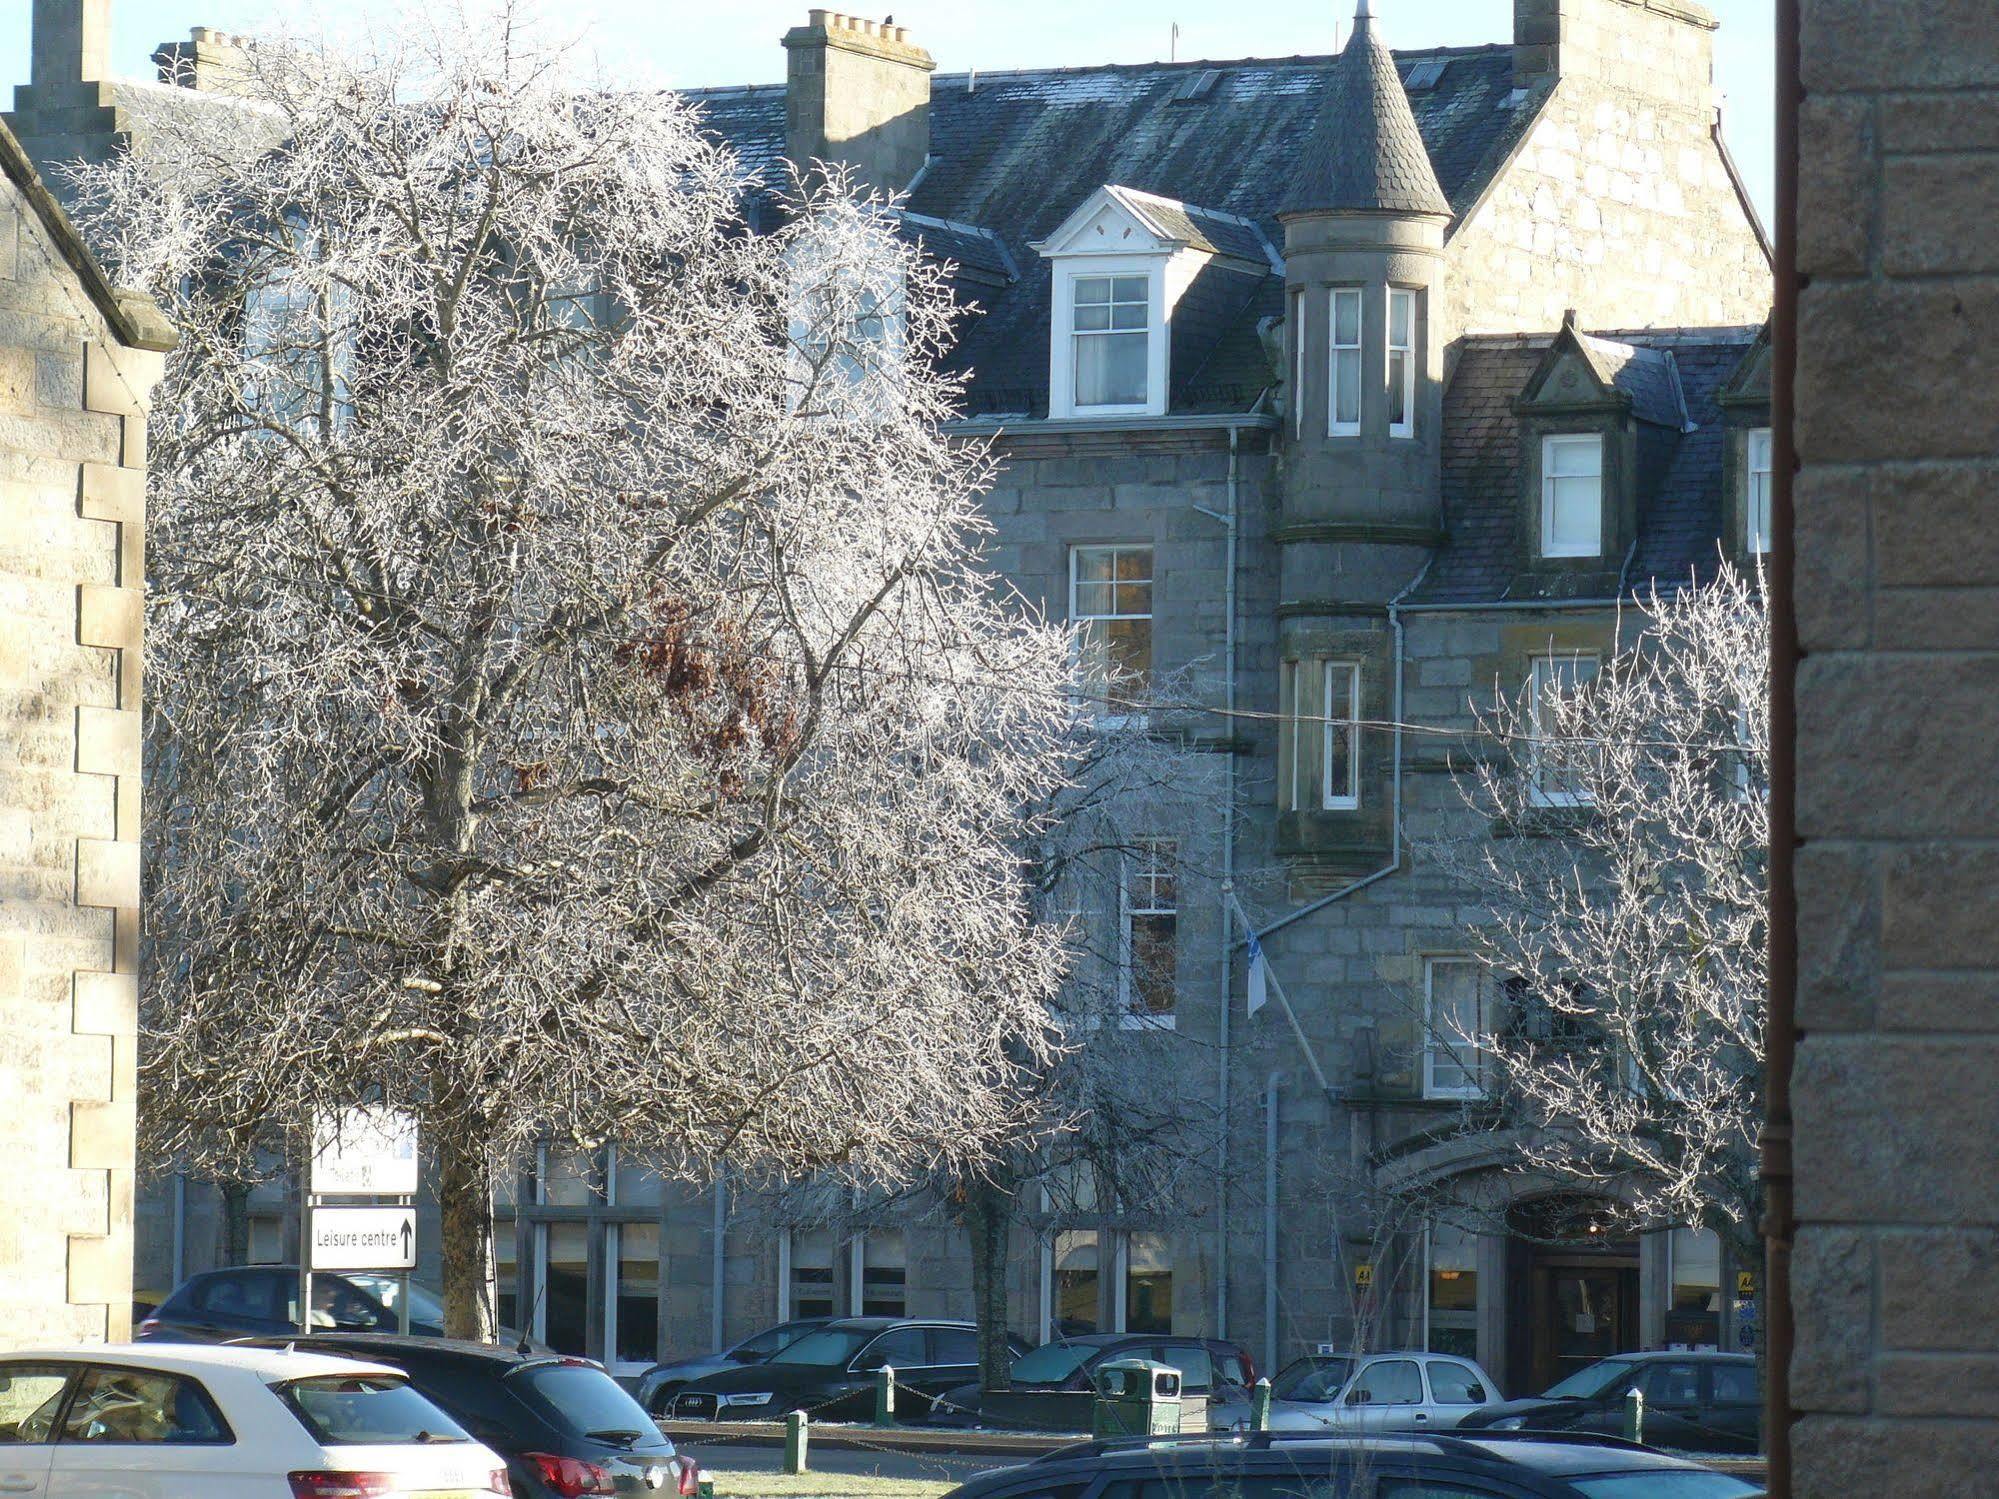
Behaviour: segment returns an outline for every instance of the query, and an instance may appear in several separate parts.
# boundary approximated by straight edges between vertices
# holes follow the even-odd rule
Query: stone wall
[[[1999,922],[1994,922],[1999,765],[1993,647],[1999,643],[1999,354],[1999,27],[1986,0],[1803,0],[1797,430],[1802,469],[1796,492],[1798,675],[1798,1053],[1795,1080],[1796,1181],[1794,1494],[1807,1499],[1886,1491],[1954,1499],[1991,1493],[1999,1451],[1999,1119]]]
[[[145,399],[160,371],[160,353],[126,344],[134,336],[160,350],[171,341],[152,310],[116,298],[83,256],[11,134],[0,128],[0,602],[0,940],[0,1095],[8,1100],[0,1146],[0,1343],[125,1337],[130,1326],[137,1009],[141,627],[143,614]]]
[[[1650,0],[1519,0],[1523,59],[1559,15],[1564,29],[1559,80],[1514,157],[1451,236],[1445,333],[1554,330],[1569,307],[1579,310],[1585,327],[1618,328],[1760,324],[1769,314],[1769,262],[1717,139],[1711,65],[1712,27],[1697,7]],[[1546,89],[1546,77],[1530,72],[1523,82]]]

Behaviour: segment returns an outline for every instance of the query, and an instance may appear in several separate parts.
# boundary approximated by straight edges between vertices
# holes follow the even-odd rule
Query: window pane
[[[1090,1231],[1067,1231],[1056,1234],[1053,1246],[1051,1327],[1052,1335],[1072,1337],[1095,1332],[1099,1329],[1099,1249],[1097,1233]]]
[[[1114,575],[1119,549],[1111,547],[1077,547],[1075,551],[1075,575],[1079,583],[1111,579]],[[1094,609],[1083,612],[1103,612]]]
[[[1408,354],[1401,350],[1391,350],[1388,362],[1388,383],[1389,419],[1391,427],[1404,428],[1409,422],[1408,403]]]
[[[1325,771],[1322,788],[1324,805],[1330,808],[1350,807],[1357,801],[1358,710],[1356,705],[1358,672],[1352,664],[1328,663],[1324,676],[1324,722],[1322,735]]]
[[[1112,301],[1111,282],[1109,278],[1089,277],[1077,279],[1074,283],[1074,301],[1079,306],[1092,303],[1100,304]]]
[[[1471,1368],[1465,1365],[1451,1362],[1437,1362],[1428,1366],[1433,1399],[1442,1404],[1467,1404],[1474,1405],[1486,1403],[1491,1397]]]
[[[1478,1277],[1477,1273],[1477,1236],[1453,1224],[1438,1222],[1430,1228],[1429,1315],[1429,1350],[1476,1357]],[[1440,1366],[1432,1366],[1433,1389],[1439,1373]]]
[[[1548,551],[1594,554],[1601,549],[1601,482],[1593,476],[1552,477],[1547,535]]]
[[[1410,348],[1413,297],[1408,291],[1390,291],[1389,315],[1390,321],[1389,340],[1391,348],[1404,349]]]
[[[1580,749],[1563,742],[1563,703],[1598,673],[1598,661],[1592,656],[1570,656],[1536,658],[1531,671],[1530,719],[1535,738],[1530,748],[1536,795],[1551,803],[1575,804],[1589,798],[1581,778]]]
[[[1135,302],[1142,305],[1147,301],[1149,278],[1142,276],[1122,276],[1114,279],[1113,299],[1122,303]]]
[[[621,1362],[652,1362],[658,1353],[658,1314],[660,1295],[658,1223],[626,1223],[617,1226],[616,1357]]]
[[[1360,420],[1360,385],[1361,363],[1358,349],[1337,351],[1334,357],[1334,421],[1342,427],[1357,426]]]
[[[1756,1372],[1753,1366],[1728,1363],[1718,1361],[1710,1365],[1713,1401],[1718,1405],[1757,1405],[1761,1399]]]
[[[1173,1278],[1169,1246],[1163,1235],[1132,1234],[1127,1242],[1126,1331],[1136,1333],[1171,1333],[1172,1327]]]
[[[515,1222],[511,1219],[497,1219],[493,1225],[496,1292],[496,1318],[503,1328],[524,1331],[519,1321],[518,1253]]]
[[[1075,402],[1080,406],[1141,406],[1147,401],[1148,336],[1141,332],[1080,335],[1076,338]]]
[[[74,1371],[57,1365],[17,1364],[0,1367],[0,1446],[50,1443],[62,1396]]]
[[[1122,330],[1144,330],[1148,325],[1148,310],[1146,306],[1142,303],[1120,303],[1112,309],[1112,327]]]
[[[1072,608],[1072,617],[1081,618],[1110,615],[1116,612],[1114,585],[1108,582],[1080,581],[1075,586]]]
[[[1098,332],[1108,330],[1111,326],[1112,309],[1107,305],[1079,305],[1075,311],[1075,328],[1080,332]]]
[[[1339,291],[1334,293],[1333,306],[1333,341],[1336,345],[1358,347],[1361,337],[1361,297],[1359,291]]]
[[[1426,964],[1428,993],[1428,1065],[1430,1092],[1444,1096],[1475,1092],[1479,1086],[1478,1056],[1471,1039],[1481,1033],[1482,968],[1475,961],[1454,960],[1432,960]]]
[[[582,1355],[587,1351],[588,1252],[588,1227],[580,1223],[552,1223],[545,1226],[546,1341],[559,1353]]]
[[[1411,1360],[1387,1360],[1366,1366],[1356,1381],[1355,1389],[1367,1391],[1368,1399],[1363,1403],[1375,1405],[1421,1404],[1424,1399],[1418,1366]]]
[[[1671,1299],[1666,1318],[1665,1335],[1666,1344],[1698,1349],[1718,1347],[1721,1327],[1720,1241],[1714,1231],[1679,1228],[1672,1232],[1670,1245]]]
[[[1549,472],[1558,475],[1600,475],[1602,446],[1599,438],[1553,438],[1547,442]]]
[[[978,1361],[978,1336],[975,1330],[962,1328],[934,1328],[929,1331],[929,1360],[934,1365],[976,1365]]]
[[[1115,576],[1121,584],[1151,582],[1153,556],[1151,547],[1121,547],[1113,550]]]
[[[1765,428],[1749,433],[1747,445],[1747,468],[1745,500],[1746,543],[1752,553],[1768,551],[1770,540],[1770,500],[1772,461],[1770,432]]]

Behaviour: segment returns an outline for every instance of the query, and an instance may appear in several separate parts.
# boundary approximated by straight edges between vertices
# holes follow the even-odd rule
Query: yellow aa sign
[[[1365,1289],[1372,1285],[1372,1266],[1369,1262],[1356,1265],[1355,1274],[1355,1283],[1357,1288]]]

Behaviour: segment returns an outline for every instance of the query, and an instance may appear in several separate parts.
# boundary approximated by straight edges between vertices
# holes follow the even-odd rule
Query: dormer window
[[[1148,404],[1151,324],[1150,276],[1140,275],[1073,276],[1071,283],[1074,400],[1078,409],[1144,408]]]
[[[1542,441],[1541,555],[1551,558],[1590,558],[1602,556],[1603,500],[1603,438],[1597,434],[1548,436]]]
[[[1363,295],[1361,288],[1336,288],[1331,292],[1329,388],[1330,392],[1329,433],[1333,436],[1357,436],[1361,433],[1362,410],[1362,351]]]
[[[1416,364],[1414,346],[1416,293],[1410,290],[1390,288],[1388,295],[1387,385],[1390,438],[1413,438],[1415,434],[1415,380]]]
[[[1772,437],[1770,428],[1750,430],[1745,445],[1744,517],[1746,550],[1752,555],[1761,555],[1769,551],[1771,532]]]

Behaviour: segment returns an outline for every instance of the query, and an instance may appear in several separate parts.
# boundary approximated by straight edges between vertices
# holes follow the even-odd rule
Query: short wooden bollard
[[[787,1415],[785,1422],[785,1438],[783,1472],[787,1475],[802,1475],[808,1472],[809,1420],[804,1410],[794,1410]]]
[[[895,1370],[889,1366],[884,1366],[877,1373],[874,1424],[878,1427],[889,1427],[895,1424]]]
[[[1266,1432],[1270,1429],[1270,1416],[1272,1393],[1268,1377],[1260,1377],[1253,1387],[1250,1418],[1251,1431]]]

